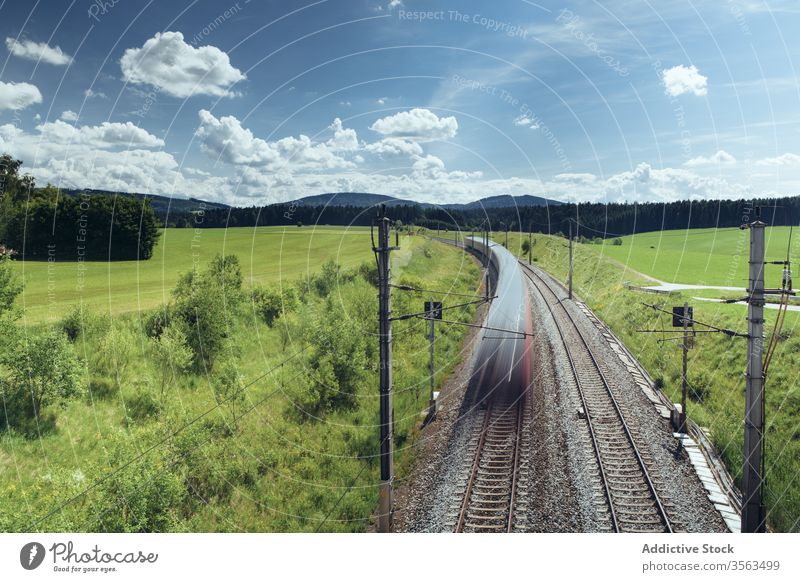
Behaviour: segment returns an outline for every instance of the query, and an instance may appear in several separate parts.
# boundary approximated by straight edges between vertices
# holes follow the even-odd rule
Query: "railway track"
[[[615,532],[673,532],[673,527],[648,470],[648,455],[637,447],[633,433],[626,420],[622,409],[600,365],[581,330],[546,279],[526,264],[520,262],[524,272],[541,295],[553,318],[563,343],[587,421],[591,444],[598,462],[600,483],[608,512],[610,529]]]
[[[523,436],[524,396],[512,402],[499,394],[489,402],[480,431],[473,461],[454,532],[494,533],[511,532],[514,526],[514,509],[517,495],[521,452],[521,443]]]

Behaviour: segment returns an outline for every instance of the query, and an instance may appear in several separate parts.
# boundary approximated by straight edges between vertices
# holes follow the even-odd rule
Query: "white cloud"
[[[173,156],[166,152],[141,148],[164,144],[162,141],[129,124],[107,124],[77,129],[68,124],[59,122],[37,126],[37,133],[27,133],[11,124],[0,126],[0,150],[8,152],[25,163],[26,171],[34,175],[39,184],[49,183],[68,188],[91,188],[168,195],[194,196],[207,199],[227,199],[236,195],[228,178],[216,176],[193,177],[191,171],[184,174]],[[125,149],[130,143],[132,149]]]
[[[456,118],[451,116],[441,118],[428,109],[415,108],[409,111],[400,112],[394,115],[382,118],[373,123],[370,129],[388,137],[397,137],[420,141],[444,140],[453,137],[457,134],[458,126]]]
[[[61,120],[69,122],[73,122],[78,120],[78,114],[73,111],[69,110],[63,111],[60,117]]]
[[[105,99],[108,97],[102,92],[97,92],[93,90],[91,88],[86,90],[85,90],[84,94],[87,99],[91,99],[96,98],[101,99]]]
[[[376,100],[376,104],[382,106],[386,104],[386,98],[380,98]]]
[[[308,136],[288,137],[272,142],[255,137],[251,131],[243,127],[238,119],[232,116],[217,118],[207,110],[200,110],[200,126],[195,134],[200,138],[203,151],[209,155],[229,164],[289,170],[315,170],[353,167],[355,165],[336,153],[357,146],[357,137],[354,131],[342,127],[341,121],[337,119],[331,127],[334,131],[334,137],[327,142],[315,143]]]
[[[785,153],[778,157],[766,158],[756,161],[756,165],[760,166],[775,167],[795,167],[800,166],[800,156],[792,153]]]
[[[676,97],[688,93],[692,93],[697,96],[703,96],[707,95],[707,77],[700,74],[696,66],[687,67],[683,65],[679,65],[662,71],[662,82],[665,88],[665,92],[672,97]]]
[[[514,126],[528,127],[531,129],[537,129],[540,127],[537,121],[529,116],[523,114],[514,119]]]
[[[165,145],[163,140],[138,127],[131,122],[121,123],[104,122],[98,126],[87,126],[75,127],[74,125],[59,120],[36,126],[42,140],[49,143],[67,145],[82,145],[94,148],[133,147],[143,147],[148,148],[161,147]]]
[[[445,167],[444,162],[438,157],[431,155],[424,156],[426,157],[417,156],[412,166],[414,175],[419,178],[436,178],[442,175]]]
[[[8,36],[5,41],[7,49],[14,55],[18,57],[30,60],[39,61],[59,66],[68,65],[73,61],[72,57],[66,54],[57,46],[53,48],[44,43],[38,43],[28,40],[18,41]]]
[[[371,153],[382,155],[395,155],[422,156],[423,150],[419,143],[399,138],[385,138],[379,141],[369,144],[365,146],[365,150]]]
[[[684,165],[691,167],[711,166],[720,165],[736,165],[736,158],[724,150],[720,150],[708,157],[700,156],[688,160]]]
[[[344,128],[341,119],[336,118],[333,123],[329,128],[334,131],[334,137],[327,142],[329,147],[335,151],[354,151],[360,148],[356,131],[352,129]]]
[[[146,41],[142,48],[132,48],[126,50],[120,62],[124,79],[130,83],[151,85],[159,88],[171,95],[181,98],[202,94],[219,97],[234,96],[229,87],[247,78],[242,72],[232,66],[226,53],[213,46],[206,46],[195,48],[185,42],[182,33],[178,32],[157,33],[153,38]]]
[[[37,87],[28,83],[7,83],[0,81],[0,110],[16,110],[23,109],[31,105],[41,103],[42,101],[42,95]]]

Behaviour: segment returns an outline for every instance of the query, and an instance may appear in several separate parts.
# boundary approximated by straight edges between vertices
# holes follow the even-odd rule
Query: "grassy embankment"
[[[622,238],[622,245],[577,244],[575,250],[575,291],[620,337],[673,401],[680,401],[681,352],[674,342],[660,342],[662,334],[637,333],[637,329],[670,329],[670,318],[641,305],[646,302],[668,309],[687,300],[693,305],[696,319],[724,328],[746,332],[746,307],[693,300],[696,296],[737,296],[731,291],[702,292],[693,290],[668,296],[648,294],[626,289],[625,282],[642,285],[653,284],[630,270],[666,281],[680,283],[747,287],[748,232],[735,229],[717,231],[663,232]],[[800,531],[800,383],[798,313],[789,311],[766,385],[767,410],[766,455],[768,520],[779,531]],[[740,479],[743,441],[745,341],[718,334],[699,334],[689,360],[690,399],[687,408],[691,418],[711,430],[712,438],[734,476]],[[565,282],[568,269],[568,249],[565,239],[534,234],[533,256],[535,263]],[[768,260],[785,258],[788,239],[788,229],[768,229]],[[769,266],[766,271],[767,286],[780,286],[780,267]],[[509,248],[520,256],[522,242],[528,235],[511,234]],[[777,311],[765,310],[766,330],[771,332]],[[795,236],[792,256],[797,257],[800,242]]]
[[[74,346],[84,367],[85,395],[49,412],[56,414],[56,426],[32,437],[5,432],[0,439],[0,530],[113,531],[310,531],[362,531],[378,499],[376,290],[369,282],[369,269],[350,268],[374,263],[366,230],[291,228],[283,235],[279,229],[241,229],[201,231],[199,246],[191,247],[192,231],[167,231],[150,263],[90,264],[82,300],[94,309]],[[169,379],[162,398],[160,384],[163,377],[153,360],[154,339],[146,335],[141,324],[156,306],[169,301],[176,280],[196,262],[202,267],[219,251],[240,256],[245,282],[296,288],[302,300],[268,326],[255,312],[249,300],[227,319],[235,382],[243,399],[219,400],[221,377],[230,377],[230,370],[217,363],[209,372],[192,368]],[[411,465],[416,428],[429,394],[426,371],[427,347],[422,320],[395,323],[394,361],[397,474],[401,481]],[[461,251],[416,237],[402,237],[402,250],[394,254],[393,274],[397,282],[464,293],[476,290],[481,272]],[[47,278],[47,263],[18,265],[26,276],[26,328],[34,334],[63,317],[77,297],[74,288],[77,264],[60,264],[51,298],[34,285]],[[457,362],[466,327],[442,327],[436,346],[440,383]],[[395,292],[394,312],[419,311],[424,297],[415,293]],[[346,267],[332,287],[319,269],[330,258]],[[353,394],[346,405],[315,406],[324,393],[328,399]],[[466,309],[448,317],[468,321],[474,310]]]

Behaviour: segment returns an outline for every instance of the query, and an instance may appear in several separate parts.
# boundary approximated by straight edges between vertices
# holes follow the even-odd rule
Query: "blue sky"
[[[197,197],[244,205],[270,203],[330,191],[366,191],[436,202],[463,202],[494,194],[538,194],[562,200],[619,201],[793,195],[800,185],[800,39],[800,5],[790,0],[728,0],[660,3],[617,0],[595,2],[331,0],[314,2],[77,0],[73,1],[0,2],[0,149],[20,157],[39,183]]]

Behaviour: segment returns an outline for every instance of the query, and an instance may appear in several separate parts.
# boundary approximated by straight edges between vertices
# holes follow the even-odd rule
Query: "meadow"
[[[667,296],[631,290],[625,284],[646,285],[653,283],[630,269],[666,281],[694,284],[745,286],[748,246],[745,232],[728,229],[720,231],[663,232],[622,238],[622,244],[576,244],[574,252],[574,286],[576,294],[585,301],[628,347],[648,371],[658,386],[675,402],[680,402],[681,370],[681,350],[663,334],[643,333],[639,330],[670,329],[671,318],[644,305],[653,304],[668,310],[687,301],[694,306],[694,319],[724,328],[746,333],[746,306],[692,300],[698,292],[693,290]],[[766,500],[769,522],[777,531],[800,531],[800,329],[800,313],[788,312],[779,344],[766,381],[766,467],[767,471]],[[742,460],[746,345],[744,340],[714,333],[697,335],[695,347],[689,354],[689,390],[688,415],[700,425],[709,429],[713,441],[737,481],[740,477]],[[566,239],[543,235],[533,235],[533,263],[565,282],[568,274],[568,244]],[[779,259],[785,257],[789,229],[767,229],[770,258]],[[509,249],[522,257],[522,245],[529,235],[510,234]],[[765,331],[771,333],[777,311],[765,310]],[[767,274],[771,285],[778,286],[778,273],[771,269]]]
[[[237,229],[200,231],[199,257],[193,256],[192,231],[166,231],[151,263],[97,265],[82,297],[88,309],[80,313],[68,306],[80,299],[71,288],[78,265],[65,264],[57,281],[54,312],[32,302],[44,300],[30,284],[46,275],[47,264],[13,265],[26,274],[25,317],[17,327],[25,339],[54,332],[71,338],[67,350],[79,364],[80,392],[46,407],[34,427],[26,433],[11,427],[0,433],[0,531],[365,531],[376,504],[378,485],[378,385],[375,269],[367,229],[293,229]],[[413,319],[395,323],[394,353],[396,480],[402,482],[410,468],[422,412],[428,403],[427,350],[423,320]],[[468,294],[480,286],[480,267],[461,251],[417,236],[401,236],[401,249],[392,256],[395,283]],[[212,362],[200,357],[197,364],[189,364],[187,344],[178,324],[185,303],[205,299],[201,277],[211,277],[216,252],[239,256],[242,282],[231,269],[221,280],[209,279],[212,297],[222,296],[224,312],[220,353]],[[465,327],[442,325],[436,342],[439,385],[459,361]],[[395,313],[419,311],[428,294],[397,291],[394,300]],[[469,322],[475,310],[471,307],[450,314],[452,318]],[[196,262],[199,274],[192,280],[183,277]],[[278,309],[266,299],[278,295]]]
[[[217,253],[235,255],[240,259],[246,284],[278,284],[282,281],[292,281],[312,273],[328,260],[337,261],[342,267],[349,268],[372,259],[369,229],[336,227],[290,227],[229,228],[225,229],[162,229],[151,259],[144,261],[83,262],[71,261],[14,261],[15,270],[24,282],[24,289],[18,300],[26,321],[32,323],[57,321],[73,306],[81,302],[94,311],[115,315],[135,311],[151,309],[167,301],[180,275],[199,265],[206,265]]]
[[[734,228],[721,229],[700,229],[643,233],[620,238],[622,245],[613,245],[613,239],[607,239],[602,246],[602,254],[615,260],[633,270],[670,283],[706,285],[746,288],[748,279],[749,241],[750,231]],[[765,229],[766,261],[785,260],[789,246],[790,230],[787,226]],[[782,266],[766,265],[765,277],[768,287],[780,287]],[[796,261],[800,253],[800,232],[795,232],[791,242],[791,255]]]

